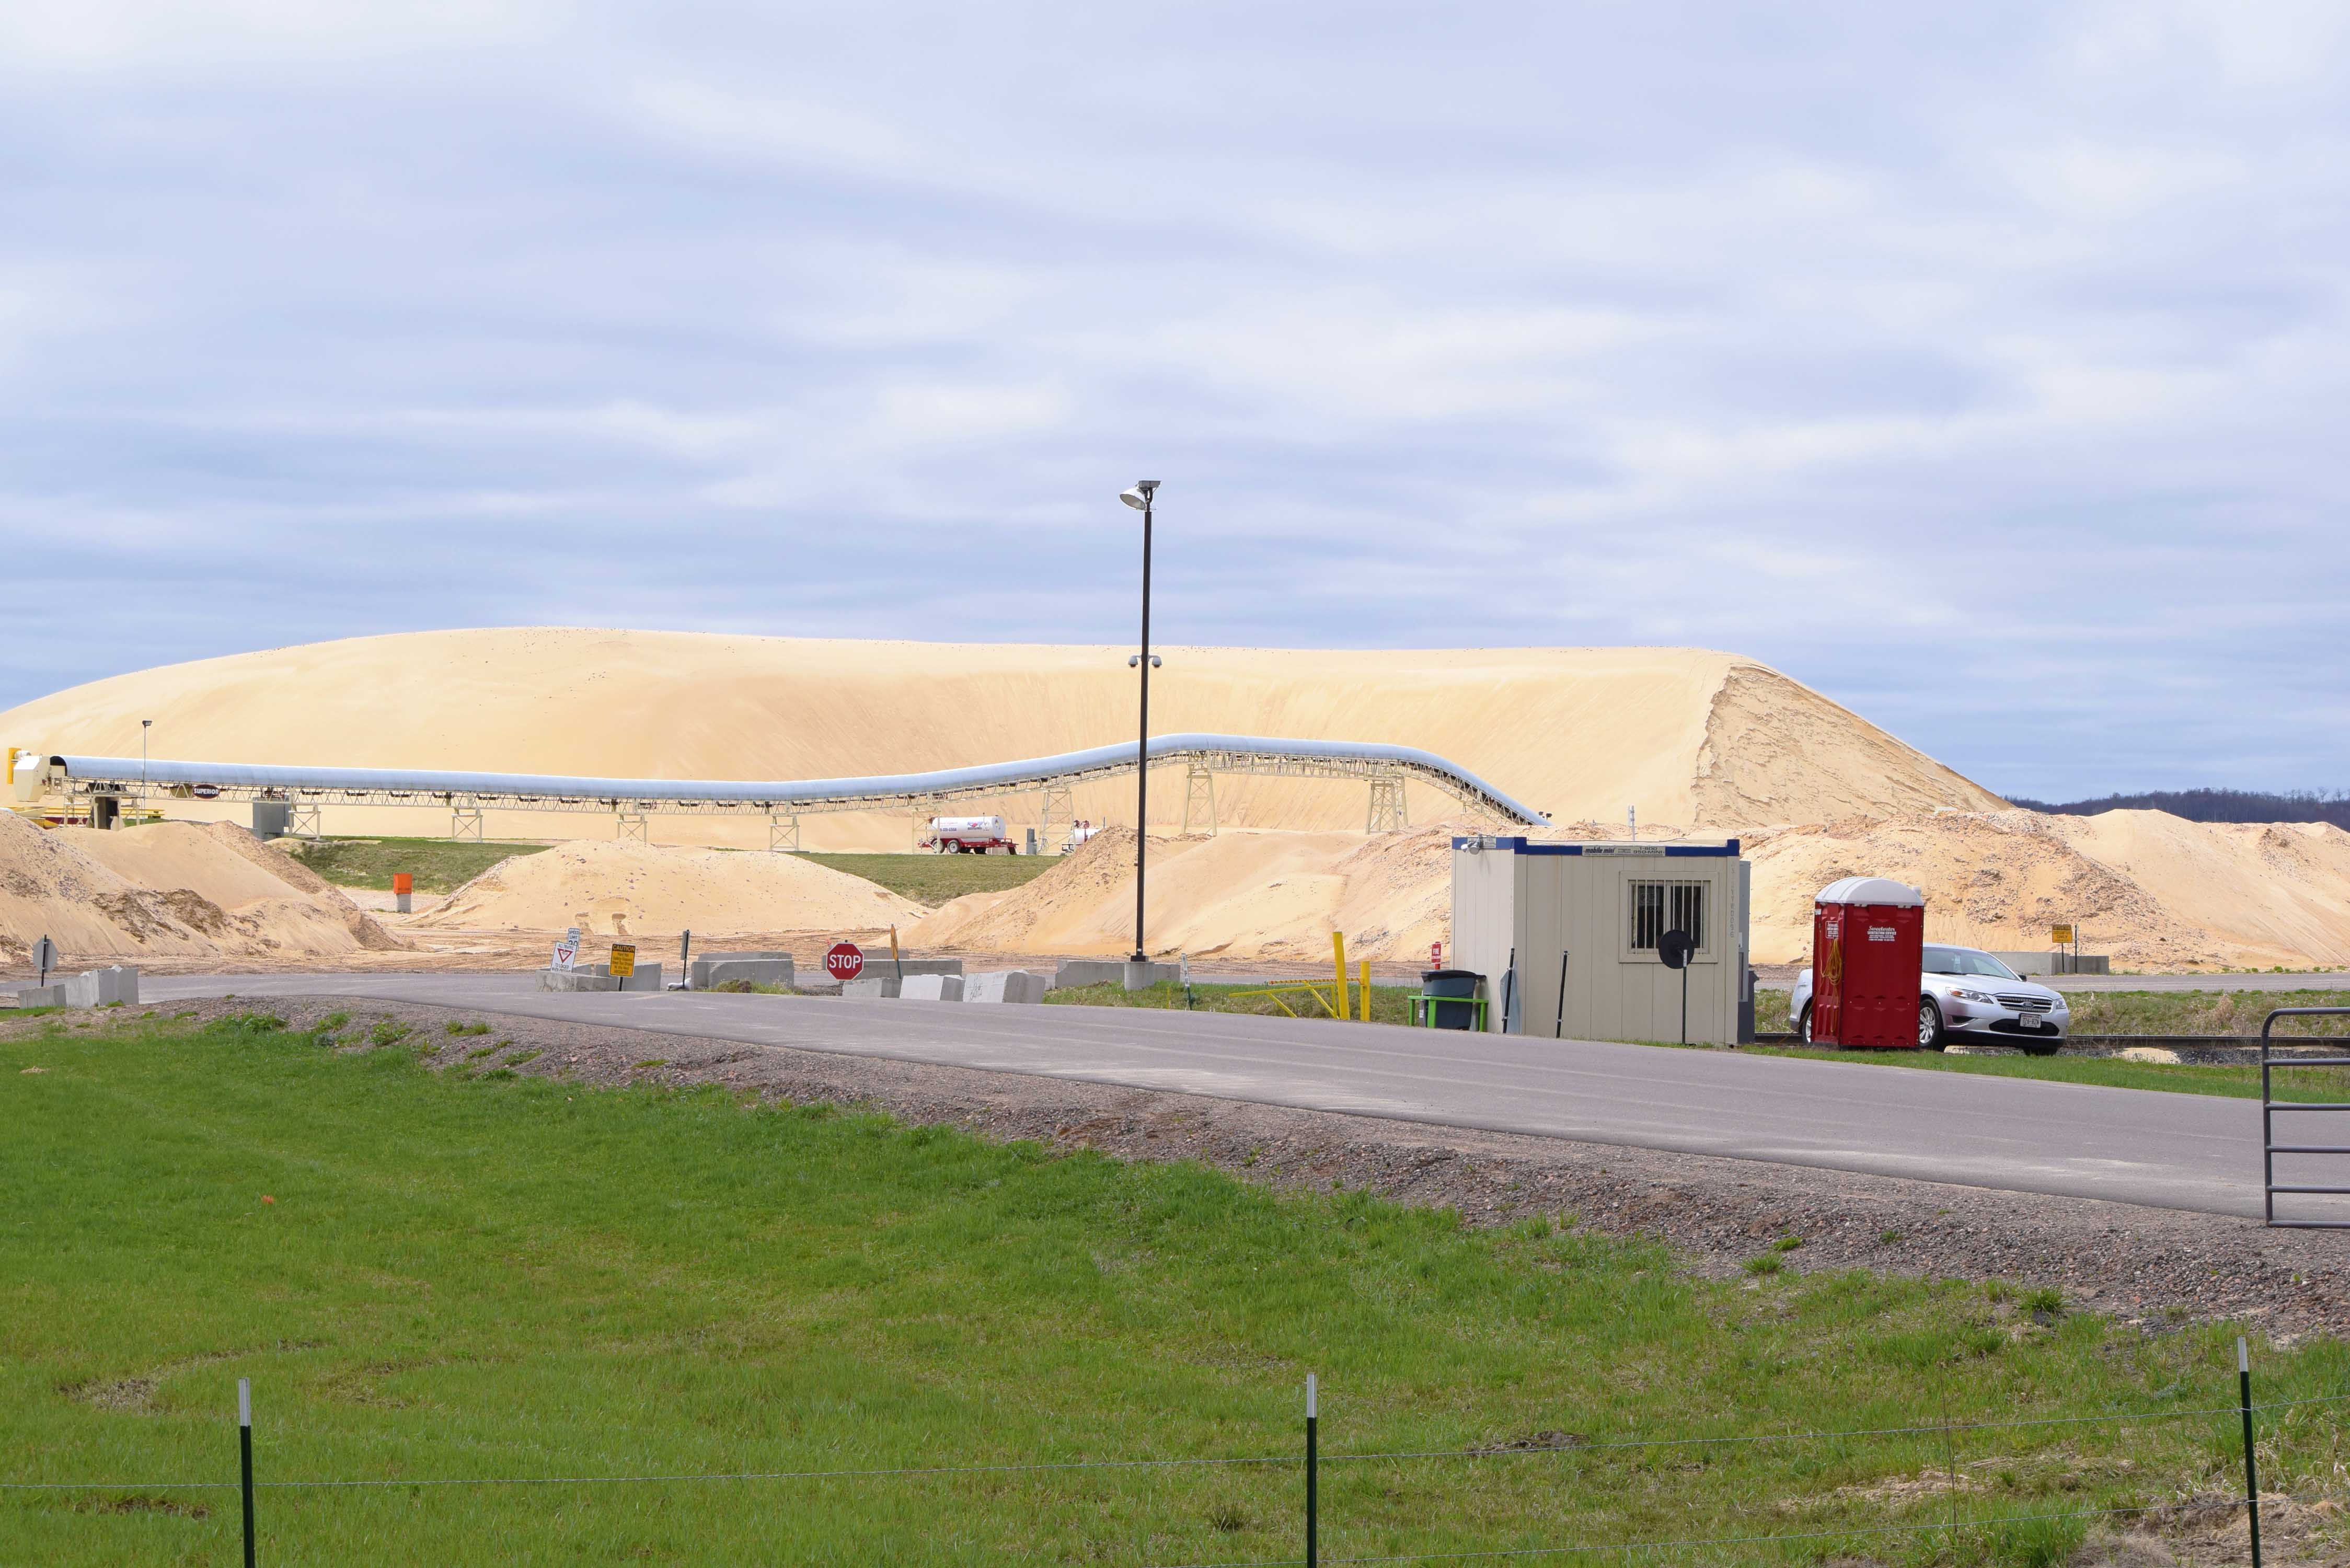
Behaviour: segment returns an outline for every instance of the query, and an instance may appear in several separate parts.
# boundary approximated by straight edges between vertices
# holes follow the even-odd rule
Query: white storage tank
[[[1737,843],[1531,842],[1523,837],[1477,836],[1453,839],[1451,964],[1483,975],[1489,1031],[1592,1040],[1673,1042],[1682,1037],[1685,974],[1688,1041],[1735,1044],[1752,1025],[1746,1007],[1752,871]],[[1667,932],[1679,929],[1695,945],[1683,971],[1664,962]]]
[[[1003,817],[994,816],[942,816],[931,819],[929,837],[923,842],[943,852],[956,851],[986,853],[999,848],[1009,854],[1016,849]]]

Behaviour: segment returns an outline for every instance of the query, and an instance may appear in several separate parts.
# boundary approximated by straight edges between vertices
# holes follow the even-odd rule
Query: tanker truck
[[[971,817],[935,817],[929,822],[930,836],[921,841],[921,847],[935,849],[938,853],[1018,853],[1017,848],[1002,816],[974,816]]]

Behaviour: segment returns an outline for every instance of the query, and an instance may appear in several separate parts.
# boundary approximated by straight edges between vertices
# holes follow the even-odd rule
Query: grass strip
[[[1004,891],[1023,886],[1061,862],[1056,857],[916,854],[866,854],[803,852],[799,857],[871,881],[900,896],[933,907],[970,893]]]
[[[2350,1005],[2350,991],[2315,989],[2287,992],[2230,991],[2217,988],[2210,991],[2065,992],[2074,1033],[2081,1034],[2217,1035],[2256,1035],[2265,1016],[2275,1008]],[[1767,1033],[1790,1031],[1789,991],[1758,988],[1756,994],[1757,1029]],[[2295,1020],[2279,1029],[2310,1036],[2338,1037],[2350,1034],[2350,1018]],[[2213,977],[2216,987],[2225,977]]]
[[[2058,1563],[2095,1512],[2234,1485],[2232,1333],[2197,1325],[2153,1334],[1991,1286],[1792,1271],[1729,1282],[1689,1277],[1659,1247],[1590,1236],[1542,1213],[1494,1231],[1337,1190],[1280,1195],[1190,1164],[1128,1164],[816,1107],[765,1107],[712,1090],[600,1090],[508,1071],[475,1079],[425,1070],[408,1038],[353,1054],[255,1017],[199,1028],[162,1019],[0,1042],[0,1168],[13,1221],[0,1231],[0,1479],[74,1486],[0,1495],[0,1561],[68,1564],[233,1562],[237,1513],[227,1495],[154,1483],[234,1479],[234,1382],[255,1379],[260,1479],[393,1483],[265,1492],[262,1553],[272,1562],[978,1563],[1033,1559],[1144,1566],[1294,1557],[1300,1504],[1293,1465],[1129,1464],[1295,1455],[1304,1372],[1322,1374],[1324,1443],[1359,1457],[1324,1474],[1324,1552],[1329,1558],[1546,1549],[1565,1542],[1736,1541],[1703,1561],[1941,1563]],[[2321,1489],[2347,1459],[2336,1407],[2299,1404],[2263,1418],[2264,1483]],[[2322,1341],[2259,1356],[2262,1400],[2326,1399],[2350,1390],[2350,1353]],[[560,1479],[853,1470],[909,1473],[611,1486]],[[1962,1537],[1939,1534],[1954,1459],[1967,1518]]]
[[[281,838],[276,845],[328,881],[340,887],[390,891],[395,872],[411,873],[417,893],[447,893],[507,857],[541,853],[551,846],[532,843],[461,842],[441,839],[394,837],[390,838],[330,838],[313,842]]]
[[[1740,1046],[1742,1053],[1861,1066],[1890,1067],[2254,1099],[2260,1096],[2260,1072],[2253,1066],[2174,1064],[2090,1056],[1985,1056],[1912,1050],[1829,1050],[1773,1045]],[[2334,1068],[2294,1068],[2272,1074],[2274,1096],[2281,1101],[2322,1102],[2350,1100],[2350,1071]]]

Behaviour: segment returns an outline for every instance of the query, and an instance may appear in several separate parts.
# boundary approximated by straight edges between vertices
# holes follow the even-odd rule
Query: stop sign
[[[828,950],[826,959],[827,971],[835,979],[843,982],[856,979],[861,973],[865,961],[861,950],[851,942],[840,941]]]

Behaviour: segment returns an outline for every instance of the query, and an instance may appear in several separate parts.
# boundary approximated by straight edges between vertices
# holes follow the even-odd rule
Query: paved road
[[[141,981],[145,999],[323,994],[436,1003],[485,1012],[1191,1093],[1299,1107],[2246,1216],[2262,1212],[2260,1114],[2256,1102],[1865,1065],[1607,1044],[1423,1033],[1342,1023],[1120,1009],[986,1006],[717,994],[540,992],[528,974],[390,974],[159,977]],[[2281,1179],[2350,1185],[2350,1171],[2296,1174],[2281,1159]]]

